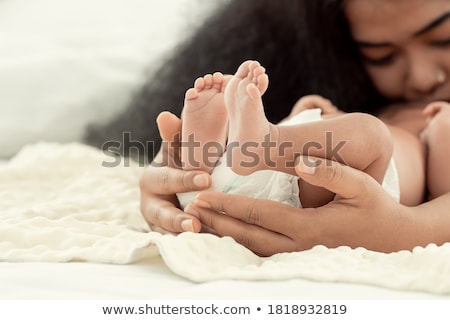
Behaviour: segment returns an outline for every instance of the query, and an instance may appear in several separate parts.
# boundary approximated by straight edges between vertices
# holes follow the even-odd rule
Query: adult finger
[[[324,188],[336,194],[341,198],[348,199],[356,198],[365,195],[373,189],[374,185],[378,186],[378,183],[370,176],[364,172],[328,159],[324,159],[308,156],[299,156],[297,160],[297,164],[295,168],[296,172],[301,179],[313,185]]]
[[[160,134],[163,141],[169,142],[174,141],[174,137],[175,137],[177,133],[181,132],[181,128],[182,124],[181,120],[175,115],[166,111],[159,114],[157,118],[157,123]]]
[[[289,237],[283,234],[261,227],[250,222],[234,218],[231,214],[225,214],[212,209],[201,207],[191,203],[186,209],[199,217],[202,224],[219,236],[229,236],[239,243],[261,256],[269,256],[281,252],[291,252],[297,250],[294,241]]]
[[[196,217],[186,214],[175,206],[172,202],[152,195],[149,195],[141,199],[141,212],[147,222],[152,230],[161,233],[177,233],[189,231],[192,232],[199,232],[201,228],[201,223]]]
[[[209,187],[211,183],[211,178],[209,174],[201,171],[186,171],[179,169],[167,167],[157,167],[151,164],[144,172],[140,178],[140,184],[141,194],[148,194],[169,195],[186,192],[203,190]]]
[[[213,192],[202,192],[196,196],[193,202],[194,206],[206,209],[210,209],[216,212],[223,212],[234,220],[238,219],[248,225],[258,226],[277,233],[287,235],[295,233],[296,227],[295,221],[297,220],[299,214],[298,209],[288,205],[269,200],[252,198],[239,195],[228,194]],[[234,230],[223,229],[224,226],[218,223],[217,219],[205,221],[201,221],[214,229],[220,229],[231,233]],[[211,218],[210,214],[208,217]]]
[[[160,151],[154,159],[152,163],[153,165],[174,167],[175,168],[180,168],[181,166],[180,154],[181,138],[181,129],[182,123],[180,119],[173,114],[169,112],[163,112],[158,115],[157,122],[158,127],[162,140],[161,147]]]

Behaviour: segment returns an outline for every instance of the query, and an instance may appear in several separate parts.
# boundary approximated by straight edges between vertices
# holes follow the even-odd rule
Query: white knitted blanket
[[[111,158],[92,148],[77,144],[39,144],[26,147],[14,158],[5,165],[0,166],[0,261],[20,262],[33,261],[59,262],[78,261],[105,263],[126,264],[160,254],[169,268],[178,275],[197,282],[221,279],[244,279],[249,280],[302,278],[320,281],[362,283],[403,290],[417,290],[450,295],[450,243],[441,246],[431,245],[425,248],[417,248],[412,252],[405,251],[391,254],[383,254],[361,249],[352,249],[345,247],[330,249],[320,246],[304,252],[279,254],[266,258],[259,257],[229,238],[219,238],[213,235],[185,233],[175,237],[151,232],[139,212],[139,198],[138,179],[143,169],[136,165],[107,168],[101,165],[103,161],[111,162]]]

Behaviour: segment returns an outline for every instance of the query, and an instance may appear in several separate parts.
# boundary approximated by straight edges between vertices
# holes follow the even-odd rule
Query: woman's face
[[[441,100],[450,101],[450,0],[344,0],[346,14],[350,24],[352,35],[358,46],[369,74],[378,90],[387,98],[394,100],[422,101]]]

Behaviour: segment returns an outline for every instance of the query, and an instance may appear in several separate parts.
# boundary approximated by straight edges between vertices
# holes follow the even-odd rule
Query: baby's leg
[[[255,171],[269,169],[295,174],[294,160],[299,154],[303,154],[338,161],[364,171],[381,183],[392,155],[392,138],[388,129],[380,120],[367,114],[348,114],[324,120],[296,125],[276,126],[269,123],[265,116],[261,97],[268,83],[264,70],[257,62],[247,65],[242,65],[227,87],[225,93],[225,100],[229,116],[229,125],[228,152],[232,157],[229,161],[233,170],[238,174],[247,175]]]
[[[426,108],[425,112],[430,118],[428,126],[423,132],[422,137],[428,147],[427,164],[427,185],[430,199],[433,199],[450,192],[450,167],[448,164],[448,159],[450,159],[450,149],[449,145],[450,137],[450,104],[443,102],[437,102],[432,104],[431,104]]]
[[[225,91],[225,104],[228,112],[229,120],[229,124],[228,143],[227,147],[229,160],[227,159],[228,163],[237,174],[247,175],[264,167],[258,161],[251,165],[247,165],[243,161],[250,148],[256,143],[260,143],[266,135],[270,133],[270,125],[264,114],[261,97],[268,88],[268,78],[263,67],[256,61],[245,61],[239,68],[234,76],[229,83]],[[259,145],[254,149],[259,152]]]
[[[415,206],[423,202],[424,198],[426,177],[425,176],[425,149],[423,145],[417,137],[403,129],[393,126],[389,126],[394,142],[394,147],[393,156],[396,166],[398,174],[400,190],[400,203],[401,203],[407,206]]]
[[[186,92],[185,101],[182,118],[182,144],[181,153],[182,167],[186,170],[202,170],[206,172],[211,173],[218,159],[224,154],[227,135],[227,125],[228,127],[227,112],[224,103],[224,90],[226,83],[229,79],[220,73],[216,73],[212,75],[207,75],[196,80],[193,87]]]
[[[429,194],[429,198],[433,199],[450,192],[450,167],[448,164],[450,157],[450,149],[449,145],[450,137],[450,130],[446,130],[446,135],[435,135],[429,140],[428,147],[427,179],[427,183]]]

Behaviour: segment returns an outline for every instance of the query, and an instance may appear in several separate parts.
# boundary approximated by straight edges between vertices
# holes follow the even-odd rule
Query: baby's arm
[[[421,137],[428,148],[427,179],[427,183],[430,199],[433,199],[449,192],[450,192],[450,166],[448,166],[448,160],[450,157],[450,148],[448,143],[450,140],[450,104],[446,102],[435,102],[428,105],[423,112],[428,118],[428,124],[424,131],[422,132]]]

